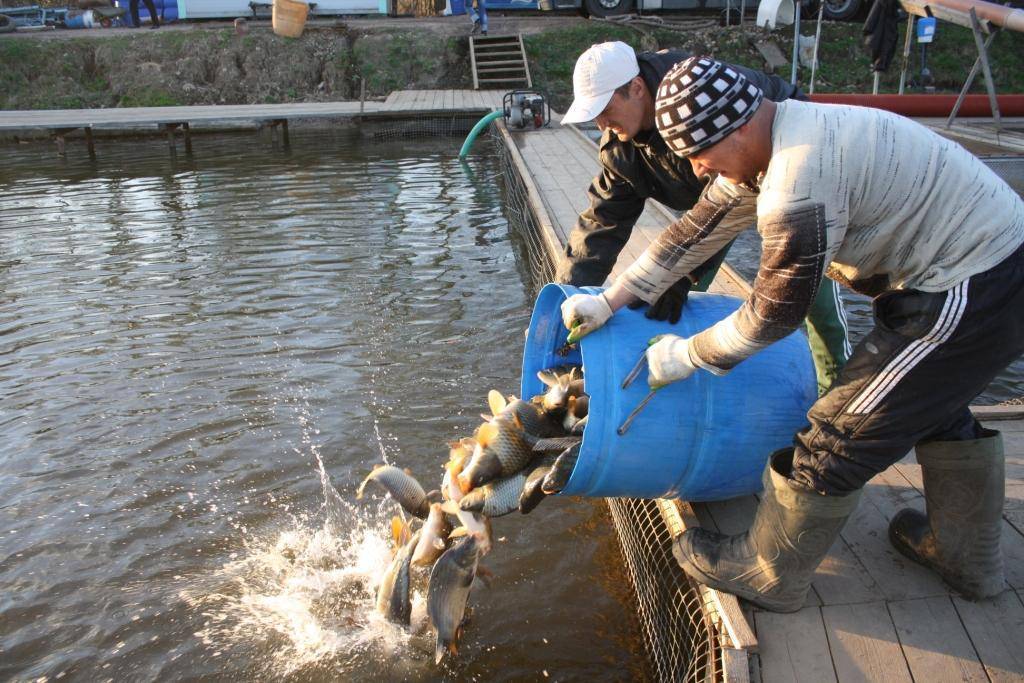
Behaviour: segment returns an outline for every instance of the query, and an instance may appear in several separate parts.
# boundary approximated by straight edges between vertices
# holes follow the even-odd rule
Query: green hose
[[[459,158],[465,158],[468,154],[477,136],[483,130],[493,121],[498,118],[503,117],[503,111],[493,111],[485,116],[479,121],[475,125],[468,135],[463,144],[459,154]]]

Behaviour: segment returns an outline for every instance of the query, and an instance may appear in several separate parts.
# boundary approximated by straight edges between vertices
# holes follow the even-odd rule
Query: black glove
[[[687,299],[692,283],[688,277],[684,277],[667,289],[655,303],[649,307],[645,315],[649,319],[663,321],[667,320],[671,324],[675,324],[680,320],[682,311]],[[642,301],[636,301],[628,305],[630,309],[636,310],[647,304]]]

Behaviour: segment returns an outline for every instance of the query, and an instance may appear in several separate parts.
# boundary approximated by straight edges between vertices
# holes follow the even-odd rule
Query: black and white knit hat
[[[763,97],[763,91],[747,79],[742,73],[723,63],[706,57],[691,57],[676,65],[663,79],[658,89],[656,101],[656,121],[659,132],[669,147],[677,154],[684,157],[712,146],[743,125],[754,115]]]

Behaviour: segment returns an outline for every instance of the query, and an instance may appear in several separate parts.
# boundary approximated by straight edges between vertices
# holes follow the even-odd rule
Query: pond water
[[[64,680],[543,680],[615,680],[644,675],[630,591],[604,503],[550,500],[530,515],[495,519],[496,549],[484,560],[495,578],[471,598],[472,616],[457,660],[435,667],[432,639],[389,626],[373,611],[373,589],[390,555],[387,523],[396,508],[379,496],[357,502],[353,493],[366,472],[383,461],[409,468],[429,488],[438,484],[449,441],[473,431],[490,388],[515,392],[531,297],[518,272],[500,202],[501,158],[481,144],[466,167],[457,162],[458,138],[378,143],[351,133],[293,129],[289,151],[249,134],[196,137],[195,156],[171,158],[160,139],[98,141],[99,161],[90,163],[73,144],[62,162],[47,144],[5,148],[0,177],[0,631],[0,678]],[[422,611],[422,582],[413,609]]]

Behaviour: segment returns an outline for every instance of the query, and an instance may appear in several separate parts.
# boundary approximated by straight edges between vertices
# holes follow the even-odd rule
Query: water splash
[[[291,517],[289,527],[247,544],[243,557],[225,564],[218,572],[217,587],[201,595],[186,596],[190,603],[204,613],[205,626],[196,634],[209,649],[230,654],[234,650],[257,650],[260,656],[247,656],[265,674],[277,677],[325,667],[337,673],[373,675],[403,667],[402,677],[410,676],[412,668],[429,663],[429,643],[426,639],[425,589],[412,592],[413,626],[409,630],[387,622],[375,609],[376,589],[394,553],[384,520],[392,507],[383,502],[379,506],[358,508],[343,499],[332,484],[317,450],[313,451],[325,496],[321,514],[313,518]]]

